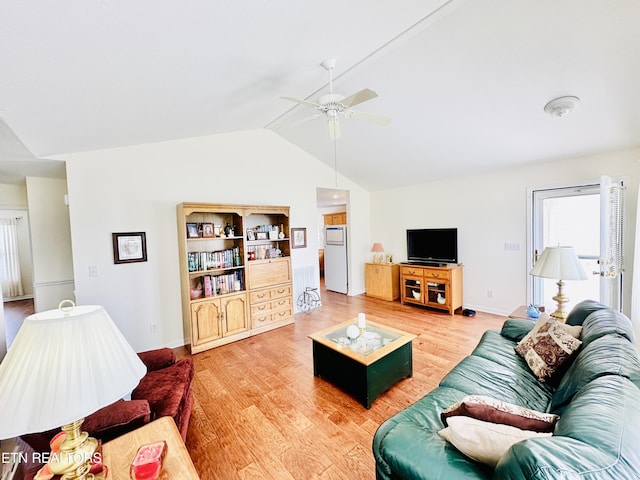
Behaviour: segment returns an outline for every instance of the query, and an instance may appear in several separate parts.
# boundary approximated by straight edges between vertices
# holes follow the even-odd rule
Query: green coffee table
[[[367,321],[365,331],[355,339],[348,338],[347,329],[350,325],[357,325],[357,319],[353,319],[309,335],[313,342],[313,355],[314,375],[329,381],[354,397],[368,409],[376,398],[400,380],[412,376],[412,340],[417,336],[389,327]]]

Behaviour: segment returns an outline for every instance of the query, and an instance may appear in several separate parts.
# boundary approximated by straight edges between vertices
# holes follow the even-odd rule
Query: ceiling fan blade
[[[316,108],[320,107],[320,105],[316,103],[311,102],[304,100],[291,97],[281,97],[279,98],[283,99],[297,103],[304,105],[310,106],[314,108]]]
[[[336,140],[340,138],[341,137],[341,133],[339,121],[337,117],[335,118],[330,118],[328,121],[329,133],[330,137],[332,140]]]
[[[363,89],[343,99],[340,103],[347,107],[351,107],[372,99],[378,96],[376,92],[370,89]]]
[[[356,111],[350,110],[345,113],[345,117],[368,122],[384,126],[391,124],[391,119],[387,117]]]

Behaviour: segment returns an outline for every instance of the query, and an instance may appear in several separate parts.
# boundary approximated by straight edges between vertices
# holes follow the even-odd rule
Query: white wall
[[[317,231],[316,187],[330,187],[336,183],[332,169],[270,131],[261,129],[226,134],[74,154],[66,156],[74,268],[77,300],[79,304],[103,304],[136,351],[165,346],[178,346],[184,343],[181,316],[176,214],[176,204],[185,201],[286,205],[291,205],[290,227],[306,227],[308,232]],[[365,260],[365,245],[369,244],[369,193],[340,176],[339,188],[350,191],[350,219],[357,219],[351,240],[356,249],[351,255],[352,265],[361,265]],[[146,231],[148,262],[114,265],[111,232]],[[313,266],[318,271],[318,245],[315,235],[307,235],[308,248],[292,250],[293,270]],[[360,273],[353,281],[355,290],[364,290],[364,276]],[[98,276],[89,277],[89,266],[97,267]],[[158,324],[158,333],[150,334],[150,323]]]
[[[457,227],[459,231],[459,259],[464,265],[463,299],[465,307],[507,315],[518,306],[527,302],[527,188],[554,186],[597,181],[601,175],[618,176],[629,176],[631,180],[626,196],[627,219],[635,219],[640,171],[640,148],[599,155],[551,162],[485,174],[440,181],[408,187],[375,192],[371,194],[371,238],[382,243],[388,253],[392,253],[397,261],[406,261],[406,243],[405,232],[407,228]],[[626,226],[625,263],[627,267],[624,312],[630,312],[632,251],[635,235],[635,221],[629,221]],[[505,251],[504,242],[520,243],[520,251]],[[488,290],[493,293],[492,299],[487,296]]]
[[[67,184],[65,180],[34,177],[27,177],[26,182],[29,211],[29,216],[34,276],[34,307],[36,312],[57,308],[60,301],[64,299],[74,300],[73,264],[71,238],[68,207],[64,203],[64,197],[67,192]]]

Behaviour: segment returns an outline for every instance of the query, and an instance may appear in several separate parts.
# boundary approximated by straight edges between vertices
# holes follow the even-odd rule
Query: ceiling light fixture
[[[556,117],[561,117],[572,111],[576,105],[580,100],[578,97],[572,96],[562,96],[554,99],[548,102],[544,107],[544,111],[549,114]]]

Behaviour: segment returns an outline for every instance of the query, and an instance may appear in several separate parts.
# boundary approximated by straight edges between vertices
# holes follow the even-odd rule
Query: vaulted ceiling
[[[636,0],[404,0],[400,2],[261,0],[195,0],[184,3],[166,0],[66,0],[62,3],[29,0],[0,2],[0,177],[52,165],[41,160],[57,154],[268,127],[369,190],[375,190],[640,145],[640,3]],[[379,97],[353,107],[358,111],[391,117],[391,125],[381,126],[346,117],[340,120],[342,137],[333,144],[324,118],[295,123],[315,113],[312,108],[283,100],[285,95],[315,102],[328,88],[328,74],[319,64],[329,58],[335,58],[333,90],[346,96],[367,87],[376,91]],[[571,94],[581,99],[573,112],[559,118],[546,114],[542,108],[552,98]]]

